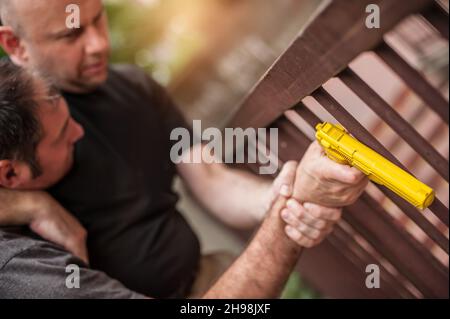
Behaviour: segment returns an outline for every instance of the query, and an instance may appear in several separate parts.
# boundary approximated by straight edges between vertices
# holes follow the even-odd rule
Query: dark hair
[[[42,172],[36,156],[36,149],[41,137],[41,126],[36,114],[37,105],[34,99],[35,93],[33,80],[32,76],[23,69],[13,64],[10,60],[0,60],[0,160],[16,160],[23,161],[30,165],[34,177],[40,176]]]

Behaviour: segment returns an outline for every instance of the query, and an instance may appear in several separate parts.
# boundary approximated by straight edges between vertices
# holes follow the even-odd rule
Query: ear
[[[23,185],[27,183],[31,178],[31,174],[28,172],[27,165],[16,161],[6,160],[0,160],[0,186],[9,189],[19,189]]]
[[[0,45],[3,49],[9,56],[10,58],[16,65],[23,66],[28,62],[28,58],[27,51],[24,46],[22,40],[14,33],[13,29],[9,26],[0,26]]]

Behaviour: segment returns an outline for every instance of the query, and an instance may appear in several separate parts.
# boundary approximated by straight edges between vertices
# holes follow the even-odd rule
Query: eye
[[[62,35],[62,37],[60,38],[67,40],[74,40],[78,38],[82,33],[82,29],[80,27],[79,29],[75,29],[69,33]]]

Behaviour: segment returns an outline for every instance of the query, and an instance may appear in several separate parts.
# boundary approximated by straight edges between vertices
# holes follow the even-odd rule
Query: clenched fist
[[[329,159],[318,142],[314,142],[308,149],[296,171],[295,183],[293,191],[293,197],[301,203],[308,202],[317,204],[322,206],[340,208],[353,204],[364,191],[368,183],[368,178],[361,172],[355,168],[345,165],[339,164]]]

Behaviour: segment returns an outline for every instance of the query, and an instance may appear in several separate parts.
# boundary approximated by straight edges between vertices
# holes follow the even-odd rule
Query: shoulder
[[[131,91],[139,93],[139,96],[145,101],[144,105],[152,105],[154,110],[157,109],[164,114],[168,112],[176,112],[178,111],[174,101],[172,99],[167,90],[150,76],[142,69],[134,65],[126,64],[117,64],[111,66],[111,81],[123,81],[122,87],[125,87]]]
[[[20,254],[37,245],[41,242],[37,240],[24,235],[25,232],[23,228],[15,227],[9,227],[7,228],[0,228],[0,270],[4,268],[5,265],[15,257]]]
[[[148,93],[156,93],[163,88],[150,76],[142,69],[140,67],[130,64],[113,64],[111,68],[112,77],[116,77],[126,81],[128,84],[144,90]]]
[[[57,246],[43,240],[35,240],[24,236],[16,235],[1,231],[0,248],[0,254],[2,261],[0,268],[0,298],[117,298],[122,299],[139,298],[145,297],[125,288],[122,284],[103,273],[89,268],[79,259]],[[67,282],[72,279],[79,282],[77,289],[71,289]],[[6,253],[2,250],[8,246],[10,250]]]

